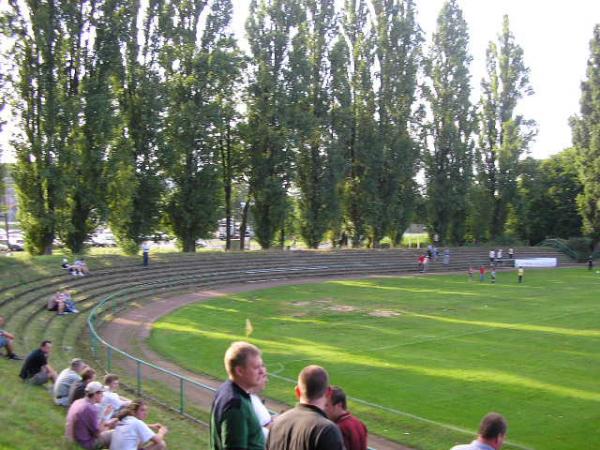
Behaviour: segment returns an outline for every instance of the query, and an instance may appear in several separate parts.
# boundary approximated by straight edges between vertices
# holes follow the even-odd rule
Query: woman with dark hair
[[[149,425],[144,422],[148,414],[148,405],[142,400],[138,399],[133,401],[118,413],[117,417],[120,421],[113,433],[110,450],[136,450],[140,449],[149,450],[163,450],[167,448],[164,437],[168,431],[166,427],[158,423]]]
[[[96,380],[96,373],[94,369],[88,367],[82,371],[81,376],[81,380],[72,384],[69,391],[68,405],[70,405],[77,400],[85,397],[85,390],[88,384]]]

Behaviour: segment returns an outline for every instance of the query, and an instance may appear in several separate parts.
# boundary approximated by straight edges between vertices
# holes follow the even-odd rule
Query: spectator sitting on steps
[[[105,391],[101,405],[102,415],[105,419],[109,419],[112,417],[116,417],[118,412],[123,408],[130,404],[132,402],[128,398],[120,396],[117,392],[120,385],[119,377],[114,374],[107,374],[104,378],[104,387]]]
[[[78,272],[80,276],[87,275],[90,273],[89,269],[84,259],[85,258],[80,258],[76,260],[75,259],[73,266]]]
[[[0,316],[0,348],[6,348],[6,358],[13,360],[21,360],[21,358],[14,353],[13,341],[16,337],[14,335],[2,329],[5,323],[5,320],[3,316]]]
[[[150,450],[163,450],[167,448],[164,438],[168,431],[168,428],[158,423],[148,425],[143,421],[147,418],[148,412],[148,405],[142,400],[134,400],[119,413],[117,417],[119,421],[112,436],[110,450],[135,450],[139,449]]]
[[[111,444],[112,430],[117,422],[116,418],[108,422],[103,422],[99,420],[99,410],[97,406],[102,400],[103,390],[101,383],[97,382],[90,382],[85,389],[85,398],[78,399],[71,405],[67,414],[65,436],[70,442],[75,442],[85,449],[89,450],[102,449],[108,448]]]
[[[85,395],[85,390],[88,384],[95,381],[96,375],[95,370],[90,367],[88,367],[82,371],[81,376],[81,380],[73,383],[70,388],[68,399],[68,403],[69,405],[73,404],[76,400],[83,398]]]
[[[76,307],[74,302],[71,297],[68,291],[64,290],[65,291],[59,291],[52,297],[48,301],[47,307],[48,311],[57,311],[57,315],[63,315],[66,313],[77,313],[79,312]]]
[[[55,382],[57,376],[56,371],[49,365],[48,361],[49,355],[52,349],[52,342],[48,340],[44,340],[40,345],[40,347],[29,354],[25,360],[19,375],[23,381],[36,385],[43,385],[49,381]]]
[[[79,358],[72,359],[69,367],[61,371],[54,385],[53,391],[54,403],[60,406],[69,406],[69,395],[71,386],[81,381],[81,374],[88,366]]]
[[[48,299],[47,308],[48,311],[56,311],[58,315],[63,315],[65,311],[65,298],[63,294],[59,291]]]

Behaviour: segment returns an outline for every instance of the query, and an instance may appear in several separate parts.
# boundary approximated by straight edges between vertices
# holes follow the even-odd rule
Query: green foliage
[[[529,83],[529,69],[524,65],[522,48],[517,44],[510,30],[508,16],[504,16],[502,30],[497,43],[490,42],[486,53],[487,71],[486,76],[481,82],[483,94],[480,101],[478,117],[479,125],[479,136],[476,156],[478,177],[482,185],[487,189],[489,200],[494,207],[489,219],[489,235],[493,240],[503,234],[508,212],[508,205],[515,200],[520,156],[526,152],[528,145],[535,133],[535,124],[515,112],[519,100],[525,96],[532,95],[533,91]]]
[[[20,100],[19,121],[24,134],[23,138],[13,143],[16,153],[17,162],[14,176],[19,198],[19,215],[28,250],[33,254],[51,254],[51,246],[56,230],[56,212],[62,200],[63,179],[59,175],[60,163],[65,151],[65,140],[69,133],[67,104],[60,100],[67,96],[64,84],[60,84],[58,68],[65,64],[65,60],[61,58],[66,39],[58,32],[62,24],[60,6],[52,2],[40,4],[36,6],[23,3],[11,2],[2,19],[10,26],[2,28],[12,45],[10,54],[15,63],[18,73],[12,81],[12,87]]]
[[[549,222],[554,216],[549,198],[545,194],[546,181],[543,173],[541,169],[541,162],[532,158],[528,158],[521,162],[521,176],[518,183],[519,198],[515,205],[512,215],[508,231],[513,234],[529,242],[530,245],[534,245],[549,237],[546,232]]]
[[[300,216],[300,233],[308,248],[317,248],[332,219],[332,215],[337,209],[335,192],[337,176],[334,172],[334,152],[328,128],[330,118],[329,61],[329,51],[336,28],[333,0],[326,0],[321,2],[303,2],[297,12],[298,34],[292,39],[288,70],[286,74],[289,108],[287,112],[291,145],[295,154],[296,182],[300,191],[298,204]]]
[[[467,231],[466,240],[472,242],[480,242],[489,240],[490,236],[490,229],[489,225],[493,214],[493,203],[489,196],[489,192],[486,187],[479,184],[473,184],[470,189],[468,199],[469,209],[467,225]]]
[[[577,200],[584,188],[578,177],[577,156],[577,149],[570,148],[543,161],[541,167],[546,177],[545,193],[549,198],[552,205],[552,219],[548,221],[548,235],[558,237],[567,238],[581,235],[582,227],[582,219],[577,208]]]
[[[137,20],[140,5],[132,0],[124,0],[114,12],[116,23],[113,29],[116,34],[113,38],[119,43],[123,53],[122,61],[115,69],[114,89],[118,107],[116,113],[119,121],[108,156],[107,173],[108,182],[109,224],[119,243],[127,253],[132,253],[155,228],[160,220],[161,197],[164,189],[164,180],[159,163],[164,150],[161,115],[164,98],[154,61],[157,57],[157,48],[149,44],[141,50],[137,38],[143,33],[143,42],[150,43],[154,41],[153,31],[146,27],[139,29]],[[154,10],[149,8],[148,24],[154,19]]]
[[[377,180],[381,162],[381,147],[377,141],[378,136],[375,119],[376,101],[372,77],[372,68],[374,64],[374,32],[368,28],[369,14],[367,3],[363,0],[346,1],[344,8],[344,18],[341,25],[344,31],[344,36],[339,38],[339,42],[332,65],[334,76],[335,94],[340,107],[334,113],[333,132],[338,138],[338,146],[344,161],[343,184],[340,188],[344,218],[344,241],[350,238],[353,247],[359,247],[367,237],[368,218],[372,215],[377,201]]]
[[[467,53],[469,39],[466,21],[456,0],[449,0],[444,5],[438,17],[437,30],[434,34],[431,52],[424,68],[429,82],[424,94],[431,108],[432,120],[428,127],[432,142],[431,149],[425,153],[427,192],[431,228],[430,232],[438,234],[442,243],[462,243],[466,233],[467,201],[472,175],[473,149],[472,134],[474,130],[473,109],[469,98],[471,93],[469,67],[472,57]]]
[[[166,212],[169,224],[186,252],[195,252],[195,241],[215,230],[221,213],[221,178],[219,160],[225,151],[232,152],[229,132],[235,115],[233,104],[235,86],[239,81],[241,60],[232,35],[228,28],[232,7],[230,0],[213,1],[207,17],[206,26],[200,38],[200,45],[195,45],[199,34],[197,27],[199,18],[206,6],[206,1],[191,2],[187,8],[178,8],[177,2],[165,4],[165,20],[173,21],[172,26],[164,30],[164,42],[161,51],[161,63],[166,74],[167,103],[166,132],[167,153],[166,158],[167,175],[173,185],[167,197]],[[232,179],[231,167],[224,167],[228,172],[226,183]]]
[[[251,0],[250,11],[246,27],[252,60],[247,98],[248,139],[250,171],[250,191],[253,198],[252,215],[254,220],[256,237],[262,248],[270,248],[273,243],[277,230],[282,229],[287,209],[286,195],[290,180],[290,156],[287,150],[287,133],[285,113],[286,99],[283,77],[285,69],[285,61],[288,56],[291,27],[296,24],[295,10],[298,2],[278,0],[270,2],[263,0]]]
[[[376,198],[371,199],[372,211],[368,219],[371,241],[376,247],[384,235],[390,235],[393,244],[399,244],[402,240],[402,235],[408,226],[413,215],[417,187],[414,180],[418,167],[420,144],[413,136],[412,129],[422,118],[420,110],[415,114],[417,78],[421,61],[421,33],[416,21],[414,0],[405,0],[398,2],[377,1],[373,3],[377,24],[375,53],[380,68],[378,76],[380,82],[377,96],[378,144],[381,152],[381,161],[377,162],[371,174],[376,180]]]
[[[575,251],[578,256],[578,261],[586,261],[593,252],[593,243],[592,239],[584,237],[574,237],[567,240],[566,243],[567,246]]]
[[[13,91],[13,108],[19,112],[23,139],[15,143],[17,162],[14,173],[20,202],[20,221],[31,253],[48,253],[57,234],[73,254],[83,252],[84,242],[99,224],[108,222],[121,246],[130,254],[161,224],[177,235],[183,251],[195,251],[195,241],[214,232],[219,218],[234,221],[236,196],[243,193],[256,237],[263,249],[283,244],[298,232],[307,247],[317,248],[325,237],[337,245],[398,245],[410,221],[422,222],[446,244],[501,238],[505,232],[534,242],[546,236],[574,236],[579,225],[572,199],[575,191],[586,234],[598,237],[598,139],[599,30],[592,41],[587,80],[583,83],[581,116],[571,121],[583,192],[573,180],[573,166],[562,160],[538,167],[519,163],[535,133],[534,123],[517,114],[519,101],[532,92],[522,50],[511,33],[507,16],[497,40],[489,44],[477,120],[471,101],[467,26],[457,0],[447,0],[440,13],[429,56],[422,58],[422,34],[416,20],[415,0],[346,0],[339,11],[335,0],[251,0],[247,25],[250,58],[243,57],[230,28],[233,0],[150,1],[120,0],[33,3],[10,1],[0,21],[11,66],[0,75],[0,88]],[[532,212],[539,207],[553,207],[560,217],[553,221]],[[532,180],[519,180],[521,166],[537,172]],[[416,174],[424,167],[425,191],[420,193]],[[474,154],[474,132],[478,131],[477,150]],[[418,103],[420,93],[430,108]],[[545,186],[547,193],[533,192]]]
[[[583,191],[578,197],[577,202],[580,213],[583,219],[583,228],[585,233],[592,237],[595,243],[600,240],[600,110],[600,25],[596,25],[590,45],[590,55],[587,66],[587,77],[581,86],[582,92],[580,101],[581,111],[579,116],[572,118],[571,123],[573,134],[573,142],[579,153],[579,176],[583,186]]]
[[[546,238],[566,238],[580,236],[582,221],[577,209],[576,198],[582,193],[582,186],[578,179],[578,170],[576,164],[576,149],[568,149],[544,161],[540,161],[529,158],[521,162],[522,175],[519,179],[514,211],[513,216],[509,223],[509,230],[521,239],[537,244]]]

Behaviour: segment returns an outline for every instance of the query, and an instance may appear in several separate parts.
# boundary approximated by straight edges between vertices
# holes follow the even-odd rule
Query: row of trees
[[[487,70],[479,103],[472,104],[468,28],[456,0],[449,0],[441,10],[431,44],[426,45],[416,19],[414,0],[371,0],[346,0],[342,11],[335,11],[335,0],[252,0],[246,26],[249,54],[241,52],[231,29],[232,0],[149,0],[147,6],[135,0],[11,1],[0,23],[12,45],[7,54],[13,68],[2,73],[23,133],[14,143],[17,159],[15,177],[19,192],[21,221],[30,252],[48,253],[57,234],[74,253],[100,223],[107,221],[122,246],[132,251],[157,228],[167,227],[176,235],[184,251],[194,251],[196,240],[214,231],[219,217],[226,217],[228,233],[237,205],[241,204],[242,240],[250,213],[258,242],[264,248],[283,243],[289,234],[297,232],[310,248],[327,238],[337,243],[378,246],[384,237],[398,245],[407,226],[419,211],[444,243],[497,239],[509,230],[524,238],[547,229],[526,219],[538,197],[521,193],[552,183],[558,171],[577,186],[553,198],[558,201],[580,189],[577,177],[585,181],[580,204],[588,231],[598,231],[597,215],[598,181],[586,183],[586,162],[568,171],[522,159],[535,132],[535,124],[518,114],[518,101],[532,92],[522,50],[515,41],[505,16],[497,42],[491,42],[486,53]],[[578,158],[598,158],[598,105],[588,105],[574,122]],[[589,103],[600,98],[592,89],[599,89],[598,62],[589,64]],[[579,231],[571,208],[569,234]],[[415,179],[423,169],[425,184],[422,190]],[[540,176],[522,177],[527,170]]]

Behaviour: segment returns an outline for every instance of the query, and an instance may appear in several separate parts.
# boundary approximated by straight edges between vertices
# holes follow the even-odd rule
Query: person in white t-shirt
[[[272,425],[273,419],[269,411],[261,399],[258,394],[263,391],[266,386],[268,379],[266,372],[263,378],[262,378],[260,386],[257,386],[250,394],[252,405],[256,416],[261,426],[264,435],[266,440],[268,436],[270,427]]]
[[[113,374],[107,374],[104,379],[105,390],[102,402],[100,406],[101,410],[101,416],[106,420],[117,416],[117,413],[124,407],[130,404],[132,402],[128,398],[120,396],[117,392],[120,384],[118,375]]]
[[[117,415],[119,422],[113,432],[111,441],[110,450],[137,450],[141,448],[145,450],[165,450],[167,447],[164,437],[168,431],[168,428],[158,423],[149,425],[144,422],[148,414],[148,405],[142,400],[134,400]]]

